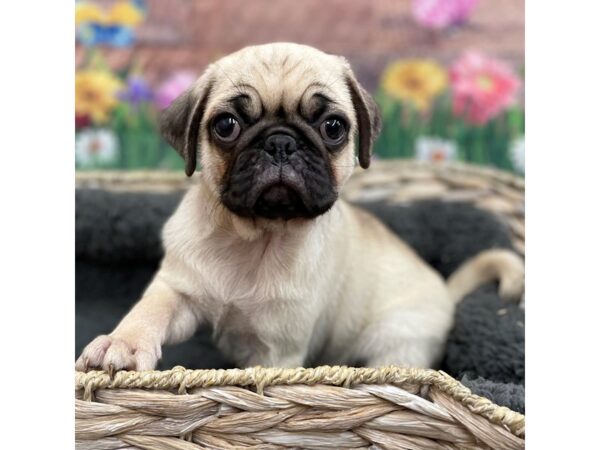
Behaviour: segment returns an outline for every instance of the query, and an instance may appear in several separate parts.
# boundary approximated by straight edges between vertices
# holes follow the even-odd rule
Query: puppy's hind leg
[[[360,335],[356,353],[359,359],[366,362],[367,367],[377,367],[395,365],[405,367],[434,368],[440,364],[445,349],[446,341],[452,322],[452,310],[437,310],[433,307],[431,312],[423,308],[400,310],[389,312],[385,316],[369,325]]]

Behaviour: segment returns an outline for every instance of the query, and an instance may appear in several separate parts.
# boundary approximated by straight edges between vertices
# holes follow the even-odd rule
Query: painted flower
[[[390,95],[400,100],[408,101],[415,105],[419,110],[423,111],[429,108],[432,100],[446,88],[447,84],[447,75],[445,70],[435,62],[428,60],[423,60],[416,59],[396,62],[387,67],[383,74],[382,85],[385,91]]]
[[[523,174],[525,173],[525,141],[524,137],[520,137],[513,142],[509,152],[512,161],[513,167],[518,173]]]
[[[108,19],[109,23],[128,27],[136,27],[144,20],[144,12],[135,3],[125,0],[120,0],[113,5],[108,14]]]
[[[426,136],[422,136],[417,138],[415,146],[415,155],[417,160],[439,163],[455,160],[457,155],[457,147],[455,142],[435,137]]]
[[[75,148],[76,163],[78,167],[85,168],[89,168],[116,163],[119,155],[119,149],[118,140],[115,134],[109,129],[87,129],[78,133],[76,137]]]
[[[417,23],[424,27],[437,30],[464,23],[468,18],[477,4],[479,0],[412,0],[412,13],[413,17]]]
[[[84,23],[106,23],[106,17],[103,10],[97,5],[91,2],[85,1],[75,3],[75,19],[76,27]]]
[[[508,65],[499,60],[488,57],[478,52],[470,51],[463,54],[452,66],[450,72],[453,108],[454,114],[474,124],[483,124],[495,117],[515,102],[521,85],[521,81]]]
[[[140,0],[132,1],[118,0],[107,13],[92,2],[85,1],[76,3],[76,35],[79,42],[86,46],[106,45],[116,47],[128,47],[134,43],[135,38],[133,29],[143,21],[145,14],[145,4]]]
[[[155,100],[157,105],[161,110],[165,109],[181,94],[189,87],[193,84],[197,77],[190,72],[182,71],[176,73],[161,83],[156,92]]]
[[[77,28],[77,38],[80,43],[88,47],[93,47],[101,45],[105,45],[120,48],[130,47],[135,41],[135,37],[132,29],[118,25],[107,25],[96,23],[86,23]]]
[[[110,72],[91,69],[85,69],[76,72],[75,85],[76,115],[87,116],[95,123],[104,123],[108,120],[109,114],[118,102],[117,94],[121,88],[122,84],[120,80]]]
[[[133,75],[128,78],[124,89],[119,92],[118,97],[122,100],[127,102],[134,106],[139,106],[141,103],[153,101],[154,95],[150,86],[145,80],[144,78],[138,75]]]

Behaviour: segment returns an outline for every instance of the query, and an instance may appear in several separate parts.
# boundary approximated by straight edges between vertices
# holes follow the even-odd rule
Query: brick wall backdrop
[[[522,66],[524,59],[524,0],[481,0],[468,24],[454,31],[438,36],[416,25],[410,17],[410,0],[147,0],[149,12],[147,20],[137,31],[137,42],[134,47],[125,49],[106,49],[105,54],[111,66],[117,70],[135,59],[150,82],[158,81],[179,68],[199,72],[212,60],[246,45],[276,41],[291,41],[313,45],[325,51],[346,56],[353,65],[359,79],[369,88],[374,88],[383,67],[391,60],[401,57],[433,57],[446,64],[465,48],[474,47],[512,62],[517,68]],[[79,47],[75,50],[77,65],[83,60],[83,49]],[[110,4],[110,0],[97,1]]]

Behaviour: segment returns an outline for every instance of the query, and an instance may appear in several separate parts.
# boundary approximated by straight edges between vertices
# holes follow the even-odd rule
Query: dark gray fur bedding
[[[182,193],[115,193],[98,190],[77,190],[76,196],[76,355],[96,335],[110,332],[137,299],[155,271],[161,258],[160,229],[180,200]],[[441,369],[460,380],[474,392],[519,412],[524,412],[524,311],[515,305],[503,303],[495,292],[496,287],[489,284],[463,299],[457,310],[455,326],[449,337],[446,353]],[[468,258],[484,249],[494,247],[511,248],[508,230],[490,214],[465,204],[424,201],[407,206],[370,203],[361,205],[375,214],[407,242],[428,262],[446,277]],[[159,368],[165,369],[177,365],[193,368],[227,368],[232,366],[211,343],[209,329],[200,329],[190,341],[178,345],[165,347]]]

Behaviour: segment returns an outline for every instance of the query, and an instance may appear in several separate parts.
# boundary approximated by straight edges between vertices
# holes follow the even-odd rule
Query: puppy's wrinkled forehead
[[[354,135],[358,136],[358,157],[361,167],[368,168],[374,141],[379,132],[381,123],[377,106],[373,98],[358,82],[347,61],[342,57],[327,54],[308,46],[288,43],[275,43],[245,48],[211,64],[200,78],[161,113],[160,126],[162,136],[184,158],[186,175],[191,176],[195,171],[200,147],[204,146],[209,152],[216,149],[210,140],[218,114],[228,114],[237,116],[229,125],[234,126],[240,118],[243,126],[253,126],[259,122],[303,127],[308,134],[312,128],[314,140],[323,131],[319,129],[328,114],[342,119],[343,130],[348,137],[346,149],[353,149]]]
[[[297,112],[306,117],[313,115],[327,102],[335,103],[341,110],[352,111],[352,101],[345,79],[345,70],[342,59],[336,56],[327,54],[310,47],[294,44],[273,44],[275,45],[249,47],[225,57],[214,64],[215,83],[206,110],[208,117],[216,109],[228,102],[234,102],[239,110],[253,120],[268,115],[283,115]]]

